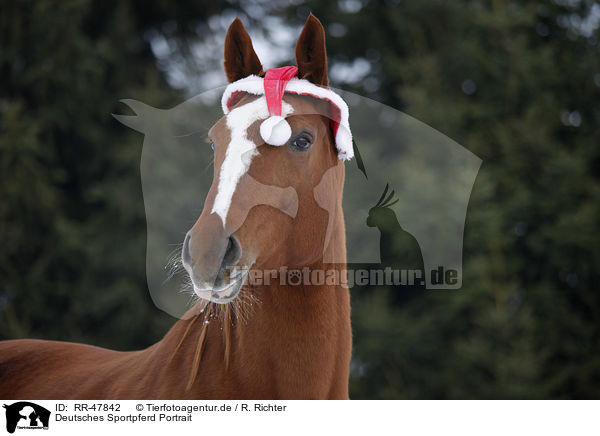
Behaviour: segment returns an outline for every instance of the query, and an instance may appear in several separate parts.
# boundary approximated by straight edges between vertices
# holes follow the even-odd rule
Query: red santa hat
[[[264,78],[252,75],[232,83],[226,88],[221,101],[224,114],[228,114],[231,109],[240,99],[245,94],[264,95],[267,102],[269,117],[262,122],[260,128],[261,136],[265,142],[271,145],[280,146],[286,144],[291,136],[291,129],[282,112],[283,93],[312,96],[329,102],[329,118],[340,160],[350,160],[353,156],[352,136],[349,125],[349,113],[348,106],[338,94],[329,89],[318,86],[304,79],[300,79],[296,77],[298,70],[295,65],[267,70]]]

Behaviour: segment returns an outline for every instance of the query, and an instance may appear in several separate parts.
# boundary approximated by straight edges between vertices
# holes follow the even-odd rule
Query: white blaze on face
[[[258,154],[256,144],[247,137],[247,130],[254,122],[268,118],[269,114],[265,96],[232,110],[226,117],[226,123],[230,131],[230,140],[225,157],[220,169],[218,189],[211,213],[215,213],[220,216],[224,227],[233,196],[240,178],[248,171],[252,158]],[[284,101],[282,105],[282,116],[285,117],[293,112],[293,107]]]

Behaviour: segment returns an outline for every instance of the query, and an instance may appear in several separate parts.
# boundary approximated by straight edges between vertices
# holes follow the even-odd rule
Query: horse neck
[[[269,283],[243,290],[239,301],[222,306],[209,303],[203,311],[177,323],[152,352],[162,355],[170,354],[169,363],[178,374],[186,367],[190,376],[185,391],[194,391],[198,398],[213,395],[224,397],[223,390],[235,380],[238,385],[230,387],[236,395],[243,396],[244,388],[254,399],[261,395],[283,398],[305,393],[304,397],[326,397],[334,391],[336,398],[347,398],[348,367],[351,349],[350,309],[348,288],[339,284],[297,285],[282,284],[278,276]],[[310,270],[334,271],[338,278],[345,272],[345,231],[342,215],[337,220],[328,250],[335,250],[335,258],[343,261],[335,264],[324,264],[322,259],[306,267]],[[310,380],[320,380],[318,389],[334,389],[327,392],[311,392]],[[210,380],[206,380],[206,374],[210,374]],[[324,373],[328,379],[322,381]],[[270,389],[268,393],[260,389]]]

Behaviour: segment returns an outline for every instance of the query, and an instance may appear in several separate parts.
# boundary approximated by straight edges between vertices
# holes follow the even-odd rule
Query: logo
[[[7,405],[2,405],[6,410],[6,430],[10,433],[14,433],[16,429],[48,429],[50,415],[50,411],[34,403],[22,401]]]
[[[251,211],[257,206],[293,226],[309,215],[313,216],[313,233],[287,254],[287,279],[289,285],[306,285],[306,278],[291,269],[320,258],[327,267],[325,273],[337,265],[355,272],[348,286],[372,287],[404,298],[414,291],[441,289],[457,290],[462,288],[463,236],[469,200],[482,160],[464,147],[431,127],[392,108],[352,93],[337,89],[335,93],[352,115],[352,147],[355,158],[352,163],[342,164],[339,160],[319,161],[304,169],[312,176],[303,184],[280,168],[289,154],[276,152],[263,139],[223,142],[220,146],[223,150],[231,144],[241,144],[217,173],[209,169],[214,167],[214,145],[207,132],[224,110],[242,138],[253,121],[249,108],[239,120],[227,108],[230,88],[216,88],[202,93],[170,109],[157,109],[136,100],[121,100],[136,115],[115,115],[117,120],[144,135],[140,166],[147,225],[146,275],[151,298],[159,308],[180,319],[199,298],[218,303],[232,301],[253,272],[260,268],[248,257],[236,264],[238,271],[224,275],[218,264],[206,269],[203,279],[195,286],[184,263],[184,253],[189,254],[191,232],[195,234],[193,245],[210,259],[229,253],[236,259],[237,247],[208,230],[188,232],[206,206],[205,216],[222,232],[233,234],[248,222],[253,240],[240,241],[251,244],[258,238],[269,242],[271,251],[281,247],[270,218]],[[295,115],[318,115],[333,122],[331,107],[323,104],[296,109]],[[342,213],[347,249],[336,249],[334,228],[341,224]],[[266,177],[271,169],[279,175],[259,181],[250,175],[251,165],[259,165]],[[272,276],[272,270],[264,269],[258,272],[264,278]],[[207,199],[212,186],[214,192],[224,194]],[[219,192],[220,179],[228,180]],[[343,164],[345,175],[341,179],[340,168]],[[340,180],[344,181],[342,201]]]

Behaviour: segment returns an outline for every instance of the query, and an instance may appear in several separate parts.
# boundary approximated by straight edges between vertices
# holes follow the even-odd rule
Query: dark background
[[[131,97],[157,107],[171,107],[198,91],[225,84],[220,48],[210,49],[211,41],[222,41],[227,24],[238,14],[254,36],[290,49],[287,59],[275,57],[276,63],[292,63],[293,45],[273,29],[286,28],[295,36],[311,10],[326,26],[333,85],[356,92],[408,113],[444,133],[484,159],[470,201],[465,230],[463,288],[459,291],[429,291],[404,299],[393,299],[387,292],[353,292],[354,353],[350,389],[352,398],[595,398],[600,390],[600,295],[598,287],[600,200],[600,59],[598,46],[600,5],[593,1],[396,1],[362,0],[273,2],[73,1],[2,1],[0,11],[0,340],[30,337],[82,342],[124,350],[144,347],[160,339],[175,320],[153,306],[146,285],[145,262],[146,228],[139,170],[142,136],[120,125],[110,114],[127,112],[118,99]]]

